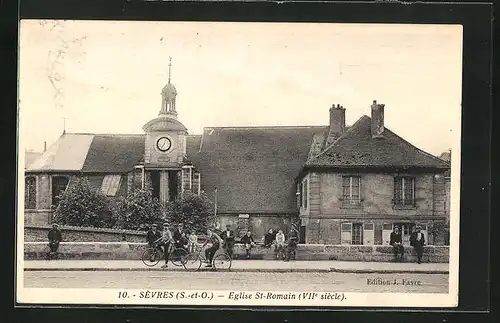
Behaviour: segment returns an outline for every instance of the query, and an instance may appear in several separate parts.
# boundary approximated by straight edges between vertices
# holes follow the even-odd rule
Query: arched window
[[[58,205],[60,195],[65,191],[69,182],[69,177],[67,176],[53,176],[52,179],[52,203],[53,207]]]
[[[27,176],[29,177],[25,177],[25,209],[36,209],[36,177],[32,176]]]

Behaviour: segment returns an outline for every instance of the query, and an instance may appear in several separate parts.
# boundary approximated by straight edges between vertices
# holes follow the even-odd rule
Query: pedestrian
[[[400,261],[402,262],[404,258],[404,248],[402,242],[402,236],[400,230],[398,226],[395,226],[393,231],[390,236],[390,243],[393,247],[394,259],[395,262]],[[399,258],[398,256],[399,253]]]
[[[295,260],[296,256],[296,251],[298,240],[298,233],[296,229],[292,226],[292,228],[289,235],[287,246],[287,253],[285,261],[294,260]]]
[[[417,256],[417,263],[420,264],[423,253],[423,248],[425,245],[425,239],[424,235],[421,231],[421,226],[417,225],[415,231],[411,234],[410,239],[410,245],[413,246],[416,252]]]
[[[242,244],[244,244],[246,252],[246,259],[250,259],[250,253],[251,249],[255,246],[255,243],[253,238],[251,234],[251,231],[247,231],[245,235],[240,240]]]
[[[268,233],[265,234],[264,239],[264,247],[266,248],[270,248],[274,241],[275,236],[274,231],[273,229],[269,229]]]
[[[230,225],[226,225],[226,230],[222,233],[223,245],[223,246],[225,250],[231,259],[233,256],[233,250],[235,239],[235,235],[233,230],[232,232]]]
[[[162,249],[160,245],[161,245],[160,240],[162,236],[160,232],[158,231],[157,226],[156,224],[153,224],[146,234],[146,242],[148,243],[148,247],[153,248]],[[154,257],[156,253],[152,252],[151,251],[150,257],[150,261],[153,262],[155,261]]]
[[[223,242],[222,238],[218,235],[212,230],[211,229],[207,229],[207,238],[205,242],[202,246],[202,249],[206,244],[211,244],[211,246],[205,250],[205,256],[207,260],[207,264],[206,267],[212,267],[213,258],[216,252],[220,247],[220,246]]]
[[[284,250],[285,252],[285,236],[282,230],[280,229],[276,235],[276,240],[275,238],[276,244],[276,258],[279,259],[284,259],[285,257]]]
[[[169,256],[170,250],[172,246],[174,241],[173,236],[170,230],[168,221],[163,224],[162,240],[161,238],[164,253],[164,257],[165,263],[161,268],[167,268],[168,266]]]
[[[196,231],[192,231],[190,235],[189,236],[189,251],[190,253],[194,253],[196,250],[198,238],[195,232]]]
[[[57,253],[59,246],[59,245],[62,240],[62,235],[57,223],[53,223],[52,225],[52,229],[49,230],[48,234],[49,246],[50,250],[49,255],[48,254],[50,260],[51,259],[57,258]]]

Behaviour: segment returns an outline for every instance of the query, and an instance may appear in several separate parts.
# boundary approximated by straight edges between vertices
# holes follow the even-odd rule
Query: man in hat
[[[174,241],[175,245],[175,248],[183,248],[183,244],[184,246],[182,239],[183,241],[183,224],[181,223],[179,223],[174,231],[173,236]]]
[[[228,224],[226,225],[226,229],[227,230],[223,231],[221,238],[223,239],[223,246],[226,251],[231,258],[233,257],[233,249],[235,241],[235,236],[234,231],[231,230],[231,226]]]
[[[52,225],[52,229],[48,231],[49,249],[50,247],[49,258],[51,259],[55,258],[57,256],[57,252],[59,245],[59,244],[62,240],[62,235],[57,223],[53,223]]]
[[[157,224],[153,224],[148,232],[147,231],[146,237],[146,241],[150,247],[153,247],[156,241],[157,242],[161,237],[161,233],[158,231]]]
[[[402,236],[400,231],[399,226],[395,226],[393,231],[390,236],[390,245],[392,245],[393,246],[394,258],[395,261],[403,261],[404,253],[404,248],[402,242]],[[398,257],[398,253],[399,255],[399,260]]]
[[[171,247],[174,242],[173,236],[170,230],[168,222],[164,222],[163,226],[163,230],[161,239],[164,252],[164,254],[165,264],[160,268],[166,268],[168,267],[169,255]]]
[[[298,231],[295,226],[296,225],[292,225],[289,236],[287,246],[287,251],[285,261],[294,260],[295,260],[296,256],[296,250],[298,242]]]
[[[421,231],[421,226],[417,225],[415,231],[411,234],[410,239],[410,245],[413,246],[416,252],[417,256],[417,263],[420,264],[423,253],[423,248],[425,244],[425,239],[424,235]]]

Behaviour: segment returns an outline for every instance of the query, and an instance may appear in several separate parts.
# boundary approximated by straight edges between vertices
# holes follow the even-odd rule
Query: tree
[[[71,181],[71,185],[58,197],[59,202],[54,212],[54,220],[61,224],[76,226],[103,227],[111,227],[112,225],[110,217],[105,216],[109,213],[107,197],[99,191],[92,188],[88,180],[82,177],[74,177]]]
[[[183,193],[183,195],[167,205],[167,218],[171,223],[176,224],[182,223],[186,231],[195,231],[199,233],[204,233],[207,228],[215,225],[214,207],[212,201],[203,193],[200,195],[189,193]]]
[[[152,196],[152,191],[149,189],[138,189],[128,194],[127,197],[119,197],[113,202],[111,207],[114,224],[116,228],[134,230],[142,230],[154,223],[157,223],[163,220],[165,216],[165,210],[158,200]]]

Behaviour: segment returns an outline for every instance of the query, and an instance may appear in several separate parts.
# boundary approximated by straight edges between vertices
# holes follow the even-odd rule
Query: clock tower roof
[[[187,133],[187,129],[181,122],[176,119],[164,116],[160,116],[150,121],[143,126],[143,130],[146,132],[152,132],[171,131],[175,131]]]

